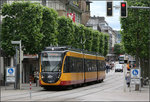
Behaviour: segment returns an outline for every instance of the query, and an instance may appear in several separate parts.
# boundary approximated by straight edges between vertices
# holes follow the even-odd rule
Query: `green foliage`
[[[43,23],[41,28],[41,32],[44,36],[41,42],[42,48],[43,49],[47,46],[53,45],[57,45],[57,41],[58,43],[57,38],[57,28],[58,26],[57,21],[58,15],[56,11],[47,7],[43,7],[43,18],[42,16]]]
[[[93,33],[92,29],[84,27],[86,28],[84,28],[86,41],[85,44],[85,50],[92,51],[92,47],[93,37]]]
[[[92,47],[92,51],[97,52],[99,52],[99,42],[100,44],[99,37],[99,32],[97,31],[93,31],[93,40],[92,44],[93,42]]]
[[[115,44],[114,47],[114,53],[117,55],[124,54],[125,53],[124,48],[122,44]]]
[[[12,40],[21,40],[22,42],[22,46],[24,46],[24,53],[34,54],[39,52],[45,48],[47,46],[51,45],[56,45],[57,43],[57,18],[58,16],[56,11],[47,7],[45,7],[37,3],[23,2],[14,2],[10,5],[11,4],[5,4],[2,9],[2,15],[4,16],[2,24],[2,38],[1,45],[6,54],[10,55],[14,55],[15,52],[12,44],[11,43]]]
[[[128,17],[126,18],[121,18],[121,22],[122,26],[120,27],[124,30],[121,31],[123,44],[127,53],[131,55],[135,55],[136,57],[136,62],[137,68],[139,65],[139,60],[140,58],[141,68],[141,75],[148,76],[149,62],[149,53],[150,35],[150,10],[146,9],[136,9],[128,8]],[[150,1],[148,0],[127,0],[128,4],[128,6],[136,6],[149,7]]]
[[[83,49],[85,48],[84,42],[85,40],[85,35],[84,31],[85,33],[84,28],[86,28],[82,25],[78,25],[74,24],[74,34],[73,32],[74,35],[72,39],[73,39],[73,43],[72,46],[76,48]]]
[[[104,34],[102,33],[100,33],[99,38],[99,43],[100,41],[99,46],[99,52],[102,56],[103,55],[104,49]]]
[[[43,37],[44,36],[40,33],[40,29],[42,25],[42,8],[40,5],[27,2],[13,2],[11,5],[7,4],[4,5],[2,9],[2,16],[4,16],[2,23],[2,33],[1,37],[2,37],[1,45],[3,49],[8,55],[13,55],[14,53],[13,45],[11,43],[12,40],[22,40],[22,45],[26,48],[25,53],[35,53],[39,51],[40,40],[41,41]]]
[[[61,45],[71,45],[73,42],[73,38],[74,28],[72,20],[69,18],[67,18],[63,16],[61,17],[59,17],[58,20],[58,38],[57,36],[58,40],[58,44]]]
[[[36,3],[24,2],[14,2],[11,4],[5,4],[2,9],[2,15],[4,16],[2,24],[2,37],[1,46],[7,55],[14,55],[15,51],[13,46],[11,43],[12,40],[16,40],[14,41],[20,40],[22,41],[22,45],[24,48],[24,53],[34,54],[39,52],[45,48],[46,46],[55,45],[60,44],[58,45],[64,46],[69,45],[67,46],[72,46],[76,48],[83,49],[90,51],[98,52],[105,55],[108,53],[108,36],[104,34],[86,27],[82,25],[78,25],[74,24],[70,18],[62,17],[58,17],[58,13],[54,10]]]
[[[149,24],[150,19],[150,15],[149,10],[143,9],[133,9],[129,8],[128,11],[128,17],[126,18],[122,18],[121,20],[122,28],[123,30],[121,32],[122,36],[122,40],[125,47],[125,51],[130,54],[133,55],[137,55],[137,57],[146,58],[148,58],[149,52],[149,47],[150,39],[149,41],[150,27],[150,22]],[[134,0],[134,3],[133,0],[127,0],[129,6],[144,6],[148,7],[150,3],[150,1],[148,0]]]
[[[109,39],[109,35],[105,34],[104,37],[104,49],[103,47],[104,50],[103,55],[106,56],[107,55],[109,46],[108,47]]]

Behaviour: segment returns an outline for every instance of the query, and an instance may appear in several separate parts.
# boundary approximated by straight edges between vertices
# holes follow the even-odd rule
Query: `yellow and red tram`
[[[101,56],[97,56],[92,54],[88,54],[77,51],[75,51],[66,47],[48,47],[43,51],[41,52],[40,69],[39,78],[40,84],[42,87],[55,86],[68,86],[72,85],[81,84],[93,81],[103,81],[101,80],[105,79],[105,58]]]

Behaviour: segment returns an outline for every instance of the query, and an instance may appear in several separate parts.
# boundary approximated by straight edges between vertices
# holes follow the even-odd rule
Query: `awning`
[[[38,54],[32,55],[24,54],[23,58],[38,58]]]

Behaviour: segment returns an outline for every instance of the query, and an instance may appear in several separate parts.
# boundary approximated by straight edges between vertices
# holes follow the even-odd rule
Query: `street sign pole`
[[[19,77],[20,75],[19,80],[19,89],[21,89],[22,76],[22,70],[21,57],[21,40],[19,41],[11,41],[12,44],[18,44],[19,46],[19,62],[20,72],[18,73],[20,73]],[[17,53],[17,52],[16,51],[16,53]]]
[[[20,68],[20,90],[22,86],[22,84],[21,86],[22,78],[22,70],[21,57],[21,41],[20,39],[19,48],[19,56],[20,54],[19,58]]]
[[[124,64],[123,68],[124,78],[123,76],[124,80],[124,92],[126,92],[126,79],[125,81],[126,76],[125,78],[126,72],[126,64]]]

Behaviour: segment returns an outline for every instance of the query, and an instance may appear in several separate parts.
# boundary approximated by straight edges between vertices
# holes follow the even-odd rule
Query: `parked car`
[[[123,65],[121,64],[116,64],[115,67],[115,72],[123,72]]]

